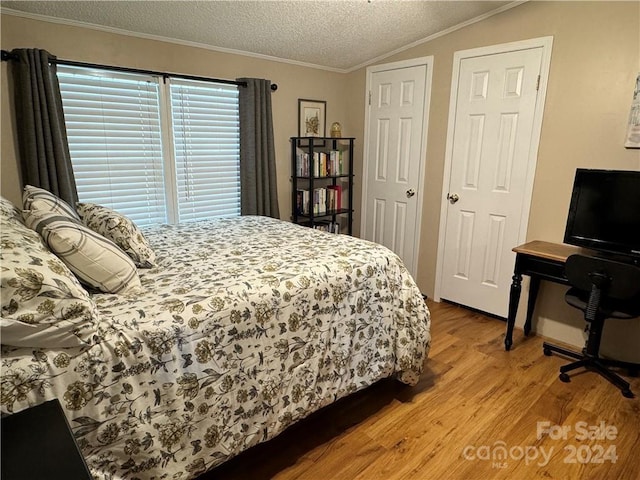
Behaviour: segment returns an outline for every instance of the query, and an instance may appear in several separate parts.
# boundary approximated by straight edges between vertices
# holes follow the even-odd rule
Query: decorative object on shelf
[[[326,133],[326,101],[303,99],[298,99],[298,111],[299,133],[299,137],[324,137]]]
[[[335,122],[331,124],[330,136],[333,138],[341,138],[342,134],[341,128],[341,124],[339,122]]]
[[[627,148],[640,148],[640,74],[637,75],[636,81],[628,123],[627,136],[624,146]]]

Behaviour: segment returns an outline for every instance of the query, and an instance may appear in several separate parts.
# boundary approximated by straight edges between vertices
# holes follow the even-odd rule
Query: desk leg
[[[540,283],[540,278],[533,274],[530,279],[530,283],[526,320],[524,326],[524,332],[525,336],[528,336],[531,330],[531,322],[539,289]]]
[[[505,350],[509,351],[512,345],[512,336],[520,297],[522,276],[518,273],[514,273],[512,280],[513,280],[510,289],[510,293],[508,314],[507,323],[507,329],[505,337]]]

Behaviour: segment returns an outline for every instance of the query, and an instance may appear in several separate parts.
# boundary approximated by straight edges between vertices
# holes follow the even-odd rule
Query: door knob
[[[451,204],[455,204],[459,199],[459,198],[458,194],[454,193],[452,194],[447,194],[447,198]]]
[[[406,194],[407,198],[410,198],[415,195],[415,191],[414,189],[410,189],[406,191]]]

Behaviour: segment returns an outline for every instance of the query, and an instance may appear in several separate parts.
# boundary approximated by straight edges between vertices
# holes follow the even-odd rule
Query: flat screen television
[[[577,169],[574,182],[564,239],[564,243],[575,245],[607,253],[620,254],[635,260],[640,259],[640,171],[603,170],[595,169]]]

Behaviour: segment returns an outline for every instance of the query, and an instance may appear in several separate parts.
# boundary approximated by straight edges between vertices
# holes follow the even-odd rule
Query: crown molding
[[[261,54],[228,48],[213,46],[206,44],[156,35],[134,32],[127,30],[84,22],[19,11],[1,6],[0,11],[0,15],[9,15],[33,20],[49,22],[68,26],[84,28],[115,34],[157,41],[179,45],[198,48],[223,53],[244,56],[264,60],[282,63],[328,71],[336,73],[347,73],[347,70],[310,63]]]
[[[4,7],[0,7],[0,15],[9,15],[68,26],[85,28],[120,35],[133,37],[191,47],[228,54],[244,56],[269,61],[338,73],[350,73],[379,62],[392,56],[433,40],[511,9],[529,1],[530,0],[517,0],[492,11],[448,28],[442,31],[421,39],[350,68],[336,68],[278,57],[211,45],[156,35],[142,33],[84,22],[19,11]]]

